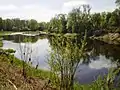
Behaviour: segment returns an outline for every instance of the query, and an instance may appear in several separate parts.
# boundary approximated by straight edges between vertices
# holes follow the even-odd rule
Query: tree
[[[7,29],[6,20],[3,20],[2,22],[3,26],[3,30],[6,31]]]
[[[6,19],[6,30],[11,31],[13,27],[13,21],[9,19]]]
[[[116,0],[116,2],[115,2],[117,6],[120,6],[120,0]]]
[[[106,18],[106,12],[102,12],[101,15],[101,19],[100,28],[103,29],[107,27]]]
[[[46,28],[47,30],[47,26],[46,22],[41,22],[39,23],[38,24],[38,29],[41,31],[45,30]]]
[[[0,32],[3,28],[2,18],[0,16]]]
[[[89,5],[83,5],[78,8],[74,8],[68,15],[67,21],[68,19],[67,25],[67,29],[71,31],[70,32],[72,31],[72,33],[80,33],[85,31],[85,29],[91,29],[89,28],[90,22],[90,11],[91,9]]]
[[[14,22],[13,26],[13,30],[16,31],[20,31],[21,30],[21,26],[20,19],[19,18],[15,18],[14,20],[13,18],[13,24]]]
[[[24,30],[22,31],[27,30],[29,29],[27,29],[28,27],[27,23],[26,25],[26,20],[21,20],[20,23],[21,30]]]
[[[92,27],[92,29],[96,30],[100,29],[101,17],[100,13],[96,13],[92,15],[91,14]]]
[[[117,17],[115,13],[112,13],[110,18],[108,22],[110,26],[117,26]]]
[[[54,32],[58,33],[59,31],[58,32],[59,28],[59,20],[57,16],[56,16],[50,20],[49,29],[50,32]]]
[[[67,21],[68,19],[67,24],[67,28],[69,31],[68,32],[74,33],[76,30],[76,26],[75,28],[76,22],[76,16],[77,12],[74,12],[74,8],[68,15]]]
[[[32,19],[29,21],[29,28],[32,30],[36,30],[38,28],[38,24],[36,20]]]
[[[66,29],[66,25],[67,21],[66,23],[66,18],[65,14],[60,14],[58,15],[59,23],[59,33],[66,33],[67,32]]]
[[[51,71],[53,74],[51,76],[52,80],[52,84],[53,82],[59,90],[78,90],[74,88],[75,81],[74,83],[75,75],[76,71],[81,61],[81,58],[83,58],[85,50],[86,43],[85,40],[86,42],[86,37],[82,40],[81,44],[77,44],[79,43],[72,38],[65,37],[61,35],[62,36],[56,37],[55,36],[50,38],[50,43],[52,50],[50,54],[50,58],[49,58],[48,62],[51,69]],[[55,78],[58,77],[60,78]],[[74,40],[74,44],[73,42]],[[79,39],[80,41],[80,38]]]

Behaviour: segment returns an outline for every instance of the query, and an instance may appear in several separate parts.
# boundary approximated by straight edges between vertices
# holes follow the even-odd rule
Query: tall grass
[[[4,46],[3,45],[2,39],[0,37],[0,47]]]

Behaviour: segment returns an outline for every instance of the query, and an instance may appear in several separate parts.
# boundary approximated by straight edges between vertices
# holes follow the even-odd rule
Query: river
[[[87,60],[81,63],[80,63],[77,69],[75,76],[75,80],[83,84],[87,84],[92,82],[97,79],[97,78],[100,74],[102,76],[107,74],[108,73],[108,69],[115,67],[117,67],[116,61],[119,61],[120,59],[120,46],[115,45],[111,45],[100,41],[94,40],[87,40],[87,47],[86,53],[87,51],[86,59]],[[32,36],[26,35],[28,36],[22,35],[5,35],[7,36],[3,36],[3,46],[2,48],[6,49],[10,49],[11,48],[17,51],[15,52],[14,56],[20,59],[24,59],[20,56],[23,55],[23,50],[24,52],[26,47],[27,48],[26,50],[32,54],[28,55],[30,56],[32,64],[34,67],[38,64],[40,69],[49,70],[50,70],[50,68],[48,64],[48,58],[50,57],[50,53],[49,53],[52,49],[54,44],[51,43],[51,40],[49,36]],[[25,42],[24,38],[29,38],[33,41],[29,42]],[[22,47],[22,51],[21,53],[21,49]]]

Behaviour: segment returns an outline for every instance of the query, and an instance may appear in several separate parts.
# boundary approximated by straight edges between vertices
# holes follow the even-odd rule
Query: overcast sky
[[[92,12],[97,12],[108,11],[112,11],[116,8],[115,1],[116,0],[0,0],[0,17],[7,18],[13,18],[30,19],[36,19],[38,21],[49,21],[51,17],[52,18],[55,14],[63,13],[67,13],[74,7],[78,6],[82,4],[90,4],[90,5],[92,8]]]

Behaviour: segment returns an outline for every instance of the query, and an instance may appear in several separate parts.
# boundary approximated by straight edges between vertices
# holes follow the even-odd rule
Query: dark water
[[[117,67],[117,64],[115,62],[120,60],[120,46],[112,45],[107,44],[103,42],[94,40],[89,40],[87,41],[86,54],[86,60],[84,62],[80,63],[75,76],[75,80],[83,84],[86,83],[90,83],[95,80],[96,80],[99,75],[106,75],[108,73],[108,69],[113,67]],[[35,66],[38,64],[39,64],[39,68],[47,70],[49,70],[49,66],[47,62],[49,57],[49,53],[55,45],[55,44],[51,42],[51,38],[47,36],[35,36],[29,37],[31,36],[18,35],[14,35],[10,36],[3,36],[3,48],[6,49],[12,48],[12,49],[16,50],[15,55],[17,58],[21,59],[21,55],[24,53],[21,53],[21,47],[23,51],[24,49],[25,44],[29,51],[32,47],[32,52],[30,56],[32,59],[32,65]],[[29,44],[28,42],[26,43],[24,39],[26,38],[31,38],[32,41]]]

